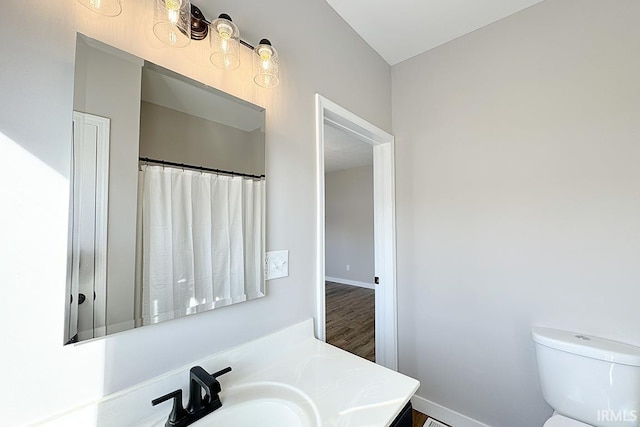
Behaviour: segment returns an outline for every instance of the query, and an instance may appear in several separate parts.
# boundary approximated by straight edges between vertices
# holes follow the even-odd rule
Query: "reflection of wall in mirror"
[[[264,135],[262,130],[245,131],[151,103],[142,101],[140,116],[140,156],[154,159],[258,175],[264,174]]]
[[[108,227],[107,278],[107,334],[113,333],[132,328],[134,307],[132,285],[135,275],[135,252],[136,232],[137,182],[139,120],[139,110],[141,87],[141,70],[143,63],[139,58],[114,49],[108,51],[89,44],[81,37],[77,37],[74,100],[74,110],[109,118],[111,122]]]

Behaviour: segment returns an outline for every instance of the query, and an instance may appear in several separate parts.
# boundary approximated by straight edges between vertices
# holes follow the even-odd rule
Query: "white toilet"
[[[533,328],[532,333],[535,342],[538,368],[543,397],[554,410],[554,415],[546,421],[543,427],[640,427],[640,348],[633,346],[600,338],[547,328]]]

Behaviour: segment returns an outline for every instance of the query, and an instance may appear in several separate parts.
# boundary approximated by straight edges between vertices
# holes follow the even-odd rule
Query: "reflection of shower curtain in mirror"
[[[264,197],[264,181],[160,166],[143,166],[140,172],[139,218],[138,231],[141,258],[142,306],[142,324],[151,324],[247,300],[261,292],[262,274],[262,248]]]

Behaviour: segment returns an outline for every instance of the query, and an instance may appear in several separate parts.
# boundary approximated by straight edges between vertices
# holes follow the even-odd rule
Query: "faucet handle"
[[[217,379],[220,376],[232,371],[232,367],[228,367],[209,375],[213,380],[215,384],[215,388],[211,390],[211,394],[206,396],[206,397],[212,404],[217,405],[215,402],[220,400],[218,395],[221,391],[221,386]]]
[[[222,392],[221,391],[221,387],[219,381],[216,379],[220,376],[232,371],[232,367],[228,367],[212,374],[208,374],[211,380],[211,385],[207,388],[206,392],[205,400],[207,400],[207,403],[212,403],[216,405],[215,401],[219,401],[218,393]],[[195,367],[196,369],[200,368],[206,375],[206,372],[200,367]]]
[[[195,366],[190,369],[190,377],[189,400],[186,408],[187,414],[193,414],[198,413],[205,409],[209,412],[216,410],[222,405],[218,394],[221,392],[221,385],[216,378],[231,371],[230,366],[213,374],[209,374],[205,369],[200,366]],[[204,390],[204,396],[201,394]]]
[[[155,399],[151,402],[153,406],[157,405],[168,400],[173,399],[173,406],[166,424],[166,426],[173,426],[178,425],[180,421],[188,415],[182,404],[182,389],[179,389],[162,396]]]
[[[226,367],[228,368],[223,369],[212,374],[211,373],[211,377],[216,378],[227,373],[232,371],[232,368],[230,367]]]

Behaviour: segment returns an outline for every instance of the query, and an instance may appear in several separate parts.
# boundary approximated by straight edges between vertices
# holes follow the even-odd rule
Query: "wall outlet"
[[[269,251],[266,253],[265,264],[265,280],[269,280],[288,276],[288,258],[289,250],[282,250],[280,251]]]
[[[350,271],[350,265],[346,265],[346,270],[349,271]]]

